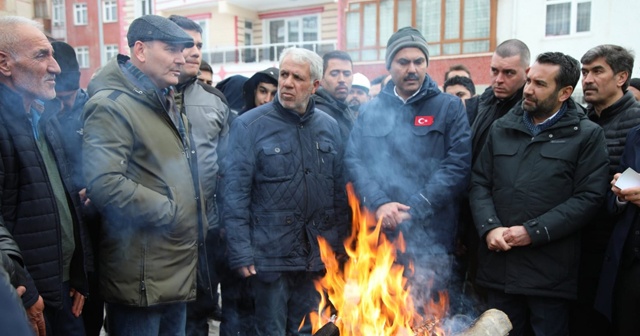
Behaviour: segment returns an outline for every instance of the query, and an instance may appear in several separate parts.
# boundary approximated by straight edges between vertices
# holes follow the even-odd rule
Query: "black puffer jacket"
[[[305,115],[284,108],[276,98],[273,102],[262,105],[239,116],[231,126],[228,155],[223,160],[223,191],[224,197],[223,222],[226,228],[229,253],[229,266],[234,269],[244,266],[255,265],[258,272],[307,271],[317,271],[325,269],[320,257],[317,238],[321,236],[337,250],[342,242],[341,235],[346,232],[346,199],[342,182],[342,163],[343,147],[336,121],[323,112],[316,110],[312,100],[308,105]]]
[[[615,174],[620,163],[620,158],[624,149],[627,135],[630,130],[640,124],[640,104],[631,92],[627,91],[620,99],[610,106],[603,110],[599,116],[591,105],[587,107],[587,114],[590,120],[598,124],[604,129],[610,161],[609,174],[611,178]]]
[[[570,98],[565,115],[552,126],[535,136],[525,127],[523,120],[523,109],[519,106],[513,109],[504,117],[496,121],[490,131],[486,144],[473,168],[471,189],[469,196],[475,224],[481,240],[478,252],[479,262],[477,281],[480,285],[509,293],[575,299],[578,265],[580,254],[580,229],[587,223],[603,202],[608,188],[608,158],[602,129],[587,119]],[[499,227],[509,227],[523,225],[531,238],[531,245],[513,248],[507,252],[497,253],[489,250],[484,237],[490,231]]]
[[[1,161],[0,186],[2,219],[20,248],[27,269],[35,282],[35,286],[47,305],[54,307],[61,307],[62,299],[62,256],[60,220],[53,191],[44,164],[33,135],[32,125],[23,107],[22,98],[6,87],[0,84],[0,151]],[[83,243],[88,242],[83,231],[76,231],[76,252],[80,251],[84,253],[74,255],[71,266],[71,278],[72,286],[84,286],[84,264],[90,261],[90,249]],[[59,172],[67,188],[71,183],[70,163],[65,159],[59,142],[51,142],[49,129],[45,127],[45,135],[57,160]],[[30,293],[28,287],[27,298],[23,297],[24,306],[29,306],[33,294],[37,300],[37,293]],[[75,229],[78,229],[79,218],[72,207]],[[74,193],[75,189],[67,189],[67,193]],[[46,115],[42,116],[41,122],[46,122]]]

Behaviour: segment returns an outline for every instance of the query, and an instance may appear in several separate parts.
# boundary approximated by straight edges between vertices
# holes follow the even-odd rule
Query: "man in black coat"
[[[46,335],[85,335],[81,315],[87,288],[86,273],[90,259],[88,237],[82,226],[78,190],[71,178],[70,160],[65,155],[61,137],[53,131],[49,122],[51,114],[45,113],[41,102],[55,98],[55,83],[61,70],[53,55],[53,48],[37,22],[18,17],[1,17],[0,22],[0,157],[2,170],[0,174],[1,216],[2,224],[10,231],[22,254],[24,265],[29,273],[22,299],[30,320],[38,334],[44,334],[46,321]]]
[[[528,72],[522,104],[494,123],[488,135],[486,144],[473,168],[470,195],[472,213],[481,244],[478,253],[478,270],[477,283],[488,289],[488,306],[505,311],[513,325],[513,335],[522,335],[529,325],[536,335],[563,336],[568,334],[569,302],[576,298],[580,231],[601,205],[606,193],[608,161],[603,130],[587,118],[570,96],[580,76],[579,63],[570,56],[555,52],[540,54]]]
[[[355,121],[355,113],[350,109],[346,100],[351,89],[353,79],[352,60],[347,52],[336,50],[325,54],[323,57],[323,75],[320,82],[321,86],[316,92],[313,98],[317,108],[333,117],[338,123],[342,137],[343,143],[347,142],[351,130]]]

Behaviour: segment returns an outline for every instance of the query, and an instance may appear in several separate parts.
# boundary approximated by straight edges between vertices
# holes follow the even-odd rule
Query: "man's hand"
[[[22,296],[26,291],[26,287],[24,286],[18,286],[16,289],[16,291],[19,297],[23,297]]]
[[[255,266],[253,265],[249,265],[251,266],[245,266],[238,268],[238,272],[243,278],[247,278],[256,274]]]
[[[524,226],[520,225],[521,226],[513,226],[508,228],[507,230],[503,232],[503,237],[507,244],[512,247],[519,246],[526,246],[531,244],[531,239],[529,235]]]
[[[86,192],[86,188],[84,188],[78,192],[81,202],[85,207],[89,206],[91,203],[90,199],[87,197]]]
[[[611,189],[613,193],[617,196],[620,201],[625,202],[630,202],[635,205],[640,207],[640,187],[636,187],[628,188],[622,190],[614,185],[622,173],[618,173],[614,175],[614,176],[611,182]]]
[[[85,297],[79,292],[73,288],[72,287],[68,296],[73,297],[72,314],[77,318],[81,315],[85,301]]]
[[[406,205],[396,202],[389,202],[379,207],[376,211],[376,216],[377,220],[381,220],[383,229],[394,229],[400,224],[404,221],[411,219],[411,217],[409,213],[410,207]]]
[[[493,229],[486,235],[486,242],[489,250],[497,252],[503,251],[507,251],[511,249],[511,247],[505,240],[503,236],[504,232],[509,228],[501,227]]]
[[[37,336],[46,336],[45,320],[43,314],[44,306],[44,302],[41,296],[39,296],[37,302],[26,310],[28,318]]]

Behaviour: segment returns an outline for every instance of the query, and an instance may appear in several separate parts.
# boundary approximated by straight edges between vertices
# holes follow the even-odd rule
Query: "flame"
[[[444,317],[448,308],[448,297],[445,291],[440,293],[438,302],[431,302],[423,307],[424,317],[416,312],[410,293],[410,287],[404,275],[404,266],[395,262],[398,251],[405,252],[405,244],[402,235],[392,242],[381,231],[381,223],[375,221],[375,217],[365,209],[361,208],[350,183],[347,187],[350,207],[353,211],[353,223],[351,235],[346,239],[344,245],[349,258],[342,268],[329,244],[322,237],[318,237],[321,256],[327,270],[326,275],[314,284],[321,297],[318,313],[312,313],[310,317],[314,334],[330,320],[334,322],[340,331],[341,336],[374,335],[378,336],[419,335],[442,336],[446,333],[440,326],[440,322]],[[331,304],[338,311],[338,319],[332,319]],[[413,272],[411,264],[409,271]]]

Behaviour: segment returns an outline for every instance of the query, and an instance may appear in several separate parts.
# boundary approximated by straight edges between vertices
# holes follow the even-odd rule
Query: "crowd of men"
[[[372,80],[354,71],[349,53],[337,50],[320,56],[302,47],[283,50],[278,67],[265,69],[248,78],[233,76],[212,87],[213,68],[202,60],[202,28],[187,17],[146,15],[133,20],[127,34],[129,55],[118,55],[95,74],[86,91],[79,87],[80,73],[74,49],[66,43],[47,39],[38,22],[18,17],[0,16],[0,300],[4,308],[0,328],[16,335],[99,335],[103,327],[111,335],[208,335],[211,316],[221,320],[220,335],[311,335],[310,314],[318,308],[320,297],[313,283],[325,274],[318,239],[326,240],[342,263],[347,262],[343,242],[352,230],[345,186],[351,182],[360,203],[374,214],[388,238],[406,240],[406,249],[398,254],[397,263],[404,265],[416,307],[445,289],[475,307],[469,311],[455,305],[453,312],[476,314],[491,307],[505,311],[514,327],[510,335],[640,335],[640,184],[618,184],[626,168],[640,169],[640,108],[632,87],[633,52],[616,45],[596,45],[578,60],[561,52],[542,52],[533,59],[525,42],[513,38],[498,45],[490,61],[491,86],[478,95],[469,69],[459,64],[447,70],[442,90],[428,74],[429,46],[420,31],[410,27],[401,28],[388,39],[385,60],[387,74]],[[571,98],[581,77],[585,108]]]

